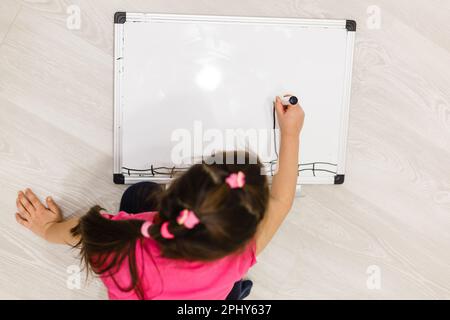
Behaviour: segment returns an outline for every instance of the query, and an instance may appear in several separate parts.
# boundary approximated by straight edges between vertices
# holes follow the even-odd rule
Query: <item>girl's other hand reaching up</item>
[[[16,200],[17,211],[16,216],[16,221],[37,235],[47,240],[47,230],[54,224],[62,221],[63,219],[60,208],[58,206],[50,196],[46,198],[46,206],[39,200],[32,190],[26,188],[25,192],[20,191]]]

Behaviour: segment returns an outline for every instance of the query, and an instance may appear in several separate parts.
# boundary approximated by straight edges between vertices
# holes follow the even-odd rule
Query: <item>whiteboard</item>
[[[303,19],[127,13],[119,12],[115,17],[114,183],[133,183],[141,181],[170,182],[174,175],[216,151],[247,148],[259,156],[269,177],[275,173],[278,158],[279,134],[273,111],[273,97],[286,93],[294,93],[307,114],[301,138],[298,184],[343,184],[345,173],[345,160],[354,42],[356,23],[350,20]]]

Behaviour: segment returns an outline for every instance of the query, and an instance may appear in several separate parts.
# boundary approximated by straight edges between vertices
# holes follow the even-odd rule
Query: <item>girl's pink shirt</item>
[[[136,241],[136,263],[144,293],[146,299],[177,300],[224,300],[230,292],[235,282],[241,280],[256,262],[256,242],[252,241],[244,251],[238,254],[234,254],[212,262],[194,262],[169,259],[162,256],[156,241],[150,238],[143,238],[143,241]],[[127,288],[131,283],[127,258],[112,277],[104,273],[101,278],[108,291],[109,298],[113,300],[132,299],[140,299],[134,291],[124,292],[118,287]],[[103,214],[104,217],[113,220],[123,220],[132,219],[152,221],[157,212],[151,212],[136,214],[129,214],[125,212],[120,212],[116,215]]]

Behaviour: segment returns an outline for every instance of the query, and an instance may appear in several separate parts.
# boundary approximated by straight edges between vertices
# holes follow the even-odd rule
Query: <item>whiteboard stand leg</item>
[[[301,197],[301,193],[302,187],[301,185],[297,185],[296,187],[296,191],[295,196],[296,198],[300,198]]]

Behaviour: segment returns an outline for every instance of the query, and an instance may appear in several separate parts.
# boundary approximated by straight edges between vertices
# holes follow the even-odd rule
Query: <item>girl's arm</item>
[[[51,197],[46,197],[46,207],[30,189],[26,189],[25,192],[20,191],[16,202],[17,208],[16,219],[18,223],[29,229],[34,233],[50,242],[60,244],[65,244],[73,246],[77,244],[79,240],[77,237],[73,237],[70,231],[72,228],[78,225],[79,218],[75,218],[64,220],[60,209]]]
[[[73,237],[70,230],[78,225],[79,221],[79,218],[71,218],[60,222],[51,224],[47,229],[45,236],[46,240],[52,243],[61,244],[66,244],[72,246],[77,245],[79,241],[79,237]]]
[[[278,96],[275,103],[276,112],[281,134],[278,170],[272,181],[272,185],[268,207],[263,220],[258,228],[256,236],[256,253],[258,254],[265,248],[281,225],[291,208],[295,196],[298,172],[299,137],[304,121],[304,110],[298,105],[285,108],[282,104],[281,100]]]

